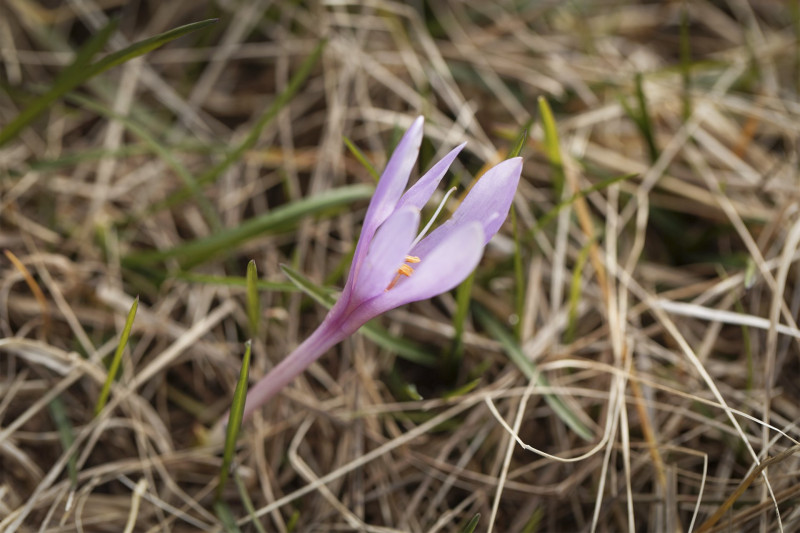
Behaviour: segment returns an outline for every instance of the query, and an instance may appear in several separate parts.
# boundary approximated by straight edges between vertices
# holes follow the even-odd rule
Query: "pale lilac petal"
[[[401,279],[395,287],[369,303],[373,313],[378,314],[410,302],[427,299],[445,292],[460,284],[477,266],[482,255],[484,246],[483,226],[477,222],[469,222],[458,227],[417,265],[414,272],[410,277]]]
[[[410,254],[424,258],[448,239],[451,233],[455,231],[464,224],[475,221],[480,222],[484,235],[482,245],[485,245],[500,228],[506,218],[515,194],[520,177],[522,166],[522,159],[518,157],[504,161],[487,171],[472,188],[468,194],[451,218],[422,240],[411,250]]]
[[[359,270],[370,243],[377,229],[389,216],[396,208],[399,200],[408,182],[410,173],[416,161],[422,140],[424,117],[418,117],[404,135],[395,149],[381,177],[368,207],[354,255],[345,292],[346,293],[351,289],[351,285]]]
[[[371,298],[382,293],[395,277],[398,268],[402,265],[416,235],[419,224],[420,215],[419,210],[413,207],[406,207],[395,212],[381,225],[371,243],[354,284],[351,305],[356,305],[360,302]]]
[[[410,188],[406,192],[401,198],[398,204],[398,209],[409,205],[421,209],[425,206],[435,190],[454,160],[467,143],[465,142],[453,149],[438,162]]]

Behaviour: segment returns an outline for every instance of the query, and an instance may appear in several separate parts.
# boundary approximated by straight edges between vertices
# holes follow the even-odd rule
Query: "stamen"
[[[411,249],[419,242],[420,242],[425,235],[431,227],[444,206],[449,197],[457,188],[454,187],[447,191],[447,192],[437,208],[434,214],[420,233],[416,238],[411,245]]]
[[[409,277],[413,274],[414,270],[410,265],[403,264],[398,267],[396,276],[390,283],[384,291],[387,291],[393,288],[401,278],[401,276]],[[406,255],[404,261],[408,263],[416,264],[421,262],[421,259],[419,257],[415,256]]]

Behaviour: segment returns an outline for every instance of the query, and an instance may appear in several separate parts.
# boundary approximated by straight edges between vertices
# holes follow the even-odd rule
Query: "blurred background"
[[[796,2],[728,0],[670,1],[470,1],[6,0],[0,4],[0,332],[0,531],[775,531],[800,529],[797,445],[800,395],[798,248],[797,139],[800,122],[800,10]],[[519,150],[526,163],[512,213],[469,281],[447,294],[389,312],[324,356],[241,429],[230,479],[221,483],[222,447],[208,441],[208,432],[230,406],[247,339],[252,339],[251,384],[261,377],[316,328],[344,283],[373,185],[402,133],[418,115],[426,116],[425,136],[413,180],[455,145],[469,142],[443,181],[459,190],[445,205],[450,212],[481,172]],[[251,259],[260,272],[256,307],[248,306],[244,274]],[[125,350],[117,350],[136,297],[139,305]]]

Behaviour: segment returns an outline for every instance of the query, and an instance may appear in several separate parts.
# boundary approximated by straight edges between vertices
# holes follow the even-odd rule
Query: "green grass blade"
[[[692,113],[691,87],[692,87],[691,69],[692,61],[690,29],[690,14],[686,3],[683,3],[681,9],[681,15],[679,41],[680,59],[680,67],[682,82],[683,120],[685,121],[689,119]],[[796,9],[797,3],[792,3]]]
[[[96,34],[79,50],[71,64],[62,70],[55,80],[52,86],[47,92],[36,98],[25,108],[4,128],[0,132],[0,146],[11,140],[48,108],[61,96],[81,83],[83,79],[83,75],[92,59],[105,45],[117,27],[117,21],[113,20]]]
[[[510,211],[514,243],[514,250],[513,261],[515,281],[514,294],[515,311],[517,319],[514,325],[514,330],[515,336],[518,340],[522,341],[522,331],[525,297],[527,284],[525,279],[522,254],[522,246],[520,240],[520,231],[514,205],[512,204]]]
[[[64,450],[68,450],[72,445],[74,441],[74,433],[73,426],[66,413],[66,409],[63,402],[59,396],[55,396],[48,404],[48,408],[52,419],[57,428],[61,445]],[[74,452],[69,458],[67,464],[67,469],[72,488],[76,486],[78,481],[77,476],[77,467],[76,456]]]
[[[544,387],[549,386],[547,379],[538,372],[534,363],[529,360],[524,354],[511,333],[506,330],[496,319],[480,306],[475,306],[475,315],[489,334],[501,343],[506,353],[512,361],[528,379],[536,379],[536,384]],[[593,434],[583,423],[580,419],[558,395],[547,393],[543,395],[545,400],[557,416],[569,427],[584,440],[589,441],[593,440]]]
[[[169,279],[178,279],[190,282],[212,285],[243,287],[247,287],[247,278],[239,276],[221,276],[189,272],[178,272],[171,275]],[[256,280],[256,288],[261,291],[290,292],[298,292],[297,287],[291,283],[262,280]]]
[[[215,234],[183,244],[167,250],[157,251],[147,251],[130,254],[123,259],[123,264],[127,267],[147,266],[173,258],[177,259],[184,269],[194,266],[222,254],[226,255],[248,240],[265,234],[289,229],[302,218],[329,210],[348,206],[359,200],[368,199],[373,193],[373,187],[362,185],[352,185],[320,193],[277,208],[262,215],[246,221],[234,228],[223,230]]]
[[[481,516],[480,513],[476,513],[464,527],[461,533],[473,533],[476,529],[479,522]]]
[[[575,264],[570,286],[570,295],[568,307],[568,323],[564,335],[564,344],[569,344],[573,342],[575,338],[577,330],[577,310],[581,295],[581,286],[582,274],[590,253],[592,245],[595,243],[595,239],[591,239],[581,250]]]
[[[637,101],[639,108],[639,120],[636,121],[647,146],[651,162],[655,162],[659,157],[660,154],[656,144],[654,131],[646,96],[643,86],[643,77],[641,73],[637,73],[635,80],[636,94]]]
[[[345,144],[351,153],[370,174],[377,183],[379,181],[380,175],[360,149],[348,138],[344,137]]]
[[[511,150],[508,155],[509,158],[511,158],[519,156],[526,143],[529,130],[533,123],[533,119],[531,118],[524,124]]]
[[[392,335],[372,320],[360,328],[359,332],[376,344],[394,353],[399,357],[425,367],[434,368],[438,366],[439,359],[413,342]],[[287,265],[281,265],[282,270],[297,287],[319,303],[329,309],[334,305],[335,299],[323,289],[317,286],[300,273]]]
[[[249,496],[249,490],[241,478],[237,471],[234,471],[233,476],[241,500],[251,519],[251,522],[259,533],[266,533],[266,532],[259,519],[256,515],[256,511],[251,499]]]
[[[475,276],[475,270],[456,288],[456,311],[453,317],[454,335],[451,348],[443,364],[445,377],[448,382],[453,383],[458,376],[458,372],[463,359],[464,349],[463,335],[466,321],[468,316],[472,290]]]
[[[219,19],[208,19],[181,26],[144,40],[134,43],[123,49],[108,55],[91,66],[83,81],[87,80],[105,71],[158,48],[171,41],[190,33],[206,27],[217,22]]]
[[[216,490],[216,500],[220,501],[224,487],[226,485],[235,450],[239,432],[241,427],[248,385],[248,377],[252,343],[249,339],[245,344],[245,353],[243,359],[239,378],[234,393],[227,425],[222,464],[220,470],[220,480]]]
[[[246,291],[247,312],[250,331],[253,338],[257,339],[260,321],[260,306],[257,282],[258,278],[257,268],[254,260],[250,260],[247,266]]]
[[[552,111],[547,101],[544,97],[540,96],[538,100],[540,115],[541,115],[544,134],[545,151],[553,174],[553,181],[556,199],[561,199],[565,184],[565,176],[559,138],[555,120],[553,116]]]
[[[236,525],[236,520],[230,508],[226,502],[218,500],[214,502],[213,507],[216,514],[222,523],[224,530],[228,533],[241,533],[240,528]]]
[[[106,405],[110,392],[111,386],[120,368],[123,353],[128,341],[129,337],[138,307],[139,297],[137,296],[134,300],[128,314],[114,355],[110,364],[106,379],[97,400],[94,409],[94,416],[96,417]]]
[[[216,21],[216,18],[186,25],[136,43],[122,50],[111,54],[92,64],[88,64],[91,59],[107,42],[117,25],[113,22],[109,24],[87,43],[70,66],[66,68],[47,92],[32,101],[19,115],[0,131],[0,147],[12,139],[58,99],[75,88],[106,70],[151,51],[179,37],[202,28]]]

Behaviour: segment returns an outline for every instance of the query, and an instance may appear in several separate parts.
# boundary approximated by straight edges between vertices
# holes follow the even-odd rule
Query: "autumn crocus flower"
[[[420,220],[420,211],[428,201],[452,162],[464,146],[460,145],[450,152],[404,193],[412,168],[416,161],[422,138],[423,117],[414,121],[397,146],[381,177],[367,211],[347,281],[341,296],[318,328],[300,345],[248,392],[244,413],[245,419],[329,349],[352,334],[370,319],[404,304],[433,297],[454,288],[470,274],[479,262],[486,244],[499,229],[506,218],[520,177],[522,163],[520,158],[509,159],[493,167],[476,183],[450,219],[426,236],[417,234]]]

